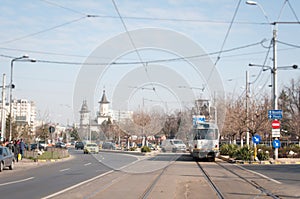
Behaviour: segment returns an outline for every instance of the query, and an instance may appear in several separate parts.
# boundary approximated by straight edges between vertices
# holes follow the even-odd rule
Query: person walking
[[[19,145],[20,152],[21,156],[21,161],[23,159],[25,150],[25,142],[24,144],[23,139],[21,139]]]
[[[14,143],[15,149],[14,156],[17,163],[18,161],[18,156],[20,152],[19,142],[16,140],[14,140]]]
[[[8,147],[10,151],[14,154],[15,148],[13,141],[11,141],[5,146]]]

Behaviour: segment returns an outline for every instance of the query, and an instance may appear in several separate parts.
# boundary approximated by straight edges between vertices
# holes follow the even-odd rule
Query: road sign
[[[261,139],[262,138],[258,135],[254,135],[252,138],[253,143],[258,144],[260,143]]]
[[[271,119],[282,119],[282,110],[269,110],[268,113],[268,118]]]
[[[280,122],[277,120],[273,120],[272,123],[272,128],[275,129],[280,129]]]
[[[272,145],[274,148],[280,148],[280,141],[276,139],[277,140],[273,140]]]
[[[277,138],[275,137],[280,137],[280,129],[272,129],[272,137],[275,138],[273,137]]]

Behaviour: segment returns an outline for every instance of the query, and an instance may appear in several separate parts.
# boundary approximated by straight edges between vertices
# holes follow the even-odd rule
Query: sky
[[[175,110],[191,107],[195,98],[212,99],[224,91],[227,96],[241,97],[245,90],[247,70],[249,73],[252,96],[258,96],[264,93],[271,94],[271,70],[262,71],[262,67],[248,67],[249,63],[273,67],[273,51],[270,47],[273,31],[277,30],[277,43],[278,85],[279,89],[289,84],[291,80],[300,78],[300,69],[280,68],[300,63],[300,24],[280,22],[300,22],[300,0],[278,0],[274,1],[258,0],[259,5],[247,5],[244,0],[180,0],[144,1],[122,0],[107,1],[91,0],[82,1],[76,0],[2,0],[0,8],[0,74],[6,74],[6,84],[9,85],[12,59],[26,54],[37,62],[30,62],[26,59],[13,62],[13,82],[16,87],[13,91],[13,98],[30,100],[35,102],[39,119],[65,124],[79,121],[79,112],[82,101],[86,99],[93,115],[98,111],[98,103],[104,89],[113,110],[132,110],[138,108],[157,108],[169,113]],[[278,22],[276,26],[269,23]]]

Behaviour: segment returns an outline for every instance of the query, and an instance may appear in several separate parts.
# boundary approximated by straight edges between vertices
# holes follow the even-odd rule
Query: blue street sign
[[[262,138],[258,135],[254,135],[252,138],[253,143],[258,144],[260,143],[261,139]]]
[[[272,145],[274,148],[280,148],[280,141],[276,139],[277,140],[273,140]]]
[[[271,119],[282,119],[282,110],[269,110],[268,113],[268,118]]]

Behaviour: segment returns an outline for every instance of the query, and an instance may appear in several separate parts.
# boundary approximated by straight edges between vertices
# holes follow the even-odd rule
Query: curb
[[[269,161],[250,161],[236,160],[232,158],[229,158],[222,156],[217,157],[219,158],[230,163],[240,164],[249,165],[247,164],[256,165],[271,165],[294,164],[300,164],[300,161],[291,159],[292,160],[286,161],[271,160]]]

